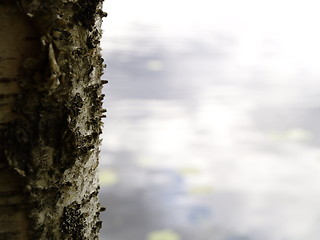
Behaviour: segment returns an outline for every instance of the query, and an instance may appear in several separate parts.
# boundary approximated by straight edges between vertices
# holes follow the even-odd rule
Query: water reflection
[[[263,42],[266,47],[259,61],[254,62],[255,57],[239,52],[239,39],[233,34],[217,32],[210,35],[211,42],[201,38],[169,39],[157,39],[150,28],[139,25],[133,27],[138,33],[122,38],[108,39],[112,47],[105,54],[109,67],[106,74],[111,81],[106,90],[108,114],[104,134],[101,169],[102,201],[107,207],[102,235],[103,240],[196,240],[214,239],[219,240],[284,240],[319,239],[318,225],[320,214],[320,190],[318,186],[320,165],[319,134],[319,85],[317,73],[305,70],[299,65],[291,65],[286,62],[279,63],[278,45],[270,40]]]

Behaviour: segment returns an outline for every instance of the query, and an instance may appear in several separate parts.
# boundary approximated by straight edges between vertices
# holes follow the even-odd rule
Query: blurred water
[[[319,129],[320,105],[319,82],[320,70],[317,66],[320,50],[318,43],[320,37],[314,25],[320,20],[316,10],[317,4],[312,1],[256,1],[246,0],[240,3],[232,0],[223,1],[182,1],[110,0],[105,3],[109,16],[104,27],[103,54],[108,64],[105,76],[110,82],[106,89],[108,115],[105,124],[103,138],[101,167],[102,203],[107,206],[101,238],[105,240],[255,240],[319,240],[320,200],[319,174],[320,168]]]

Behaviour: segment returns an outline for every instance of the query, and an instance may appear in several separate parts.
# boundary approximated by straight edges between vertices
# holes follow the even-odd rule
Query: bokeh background
[[[105,88],[107,115],[104,128],[100,170],[101,192],[101,201],[108,209],[102,216],[103,222],[101,240],[320,240],[320,126],[320,2],[313,0],[106,0],[103,6],[109,15],[103,26],[102,52],[108,66],[103,77],[110,82]]]

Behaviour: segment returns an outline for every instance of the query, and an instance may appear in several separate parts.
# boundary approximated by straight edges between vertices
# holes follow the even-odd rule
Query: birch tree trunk
[[[100,228],[99,213],[102,209],[98,202],[98,184],[97,173],[101,126],[102,109],[101,80],[103,60],[100,55],[101,19],[106,14],[101,11],[101,0],[0,0],[0,240],[60,240],[64,239],[85,240],[98,239],[98,233]]]

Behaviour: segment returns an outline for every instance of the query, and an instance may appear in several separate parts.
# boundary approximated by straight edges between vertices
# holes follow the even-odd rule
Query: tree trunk
[[[100,206],[98,202],[98,186],[97,171],[101,128],[102,106],[102,59],[100,53],[99,43],[101,35],[101,19],[106,14],[101,11],[101,0],[0,0],[0,240],[36,240],[40,239],[53,240],[70,239],[81,240],[98,239],[98,232],[101,226],[99,219]]]

